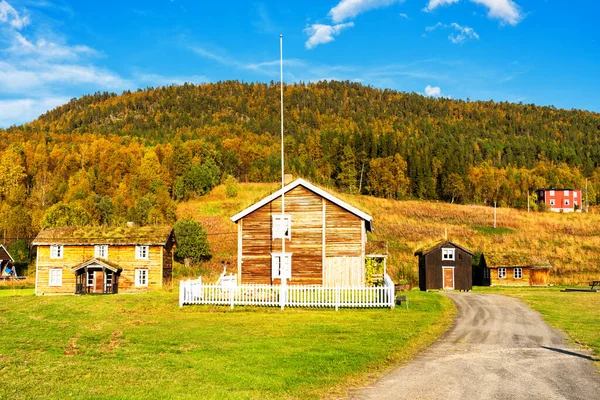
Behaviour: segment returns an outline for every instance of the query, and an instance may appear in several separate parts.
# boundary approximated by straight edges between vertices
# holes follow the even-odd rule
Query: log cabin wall
[[[94,245],[63,245],[63,258],[50,258],[50,246],[46,245],[37,246],[36,294],[75,294],[75,280],[76,274],[70,269],[76,266],[94,258]],[[161,287],[163,282],[163,272],[162,267],[165,256],[163,254],[163,246],[149,246],[148,260],[135,260],[135,245],[108,245],[108,261],[118,265],[122,270],[118,279],[119,293],[128,293],[145,292],[153,288]],[[148,269],[148,287],[135,287],[135,271],[137,269]],[[49,272],[51,268],[62,268],[62,286],[49,286]]]
[[[285,194],[285,214],[291,216],[291,238],[286,240],[286,253],[292,253],[292,277],[289,284],[328,285],[337,284],[364,285],[364,249],[366,237],[363,233],[364,225],[361,219],[302,186],[297,186]],[[272,239],[272,216],[281,214],[281,199],[280,197],[238,220],[238,250],[241,263],[238,267],[241,277],[241,283],[279,284],[279,279],[271,278],[271,253],[282,251],[281,239]]]
[[[495,267],[490,269],[491,286],[530,286],[531,267]],[[522,268],[522,278],[519,279],[514,277],[514,272],[515,268]],[[499,278],[499,268],[506,268],[506,278]]]
[[[531,269],[530,274],[530,285],[533,286],[547,286],[549,285],[549,281],[550,269]]]

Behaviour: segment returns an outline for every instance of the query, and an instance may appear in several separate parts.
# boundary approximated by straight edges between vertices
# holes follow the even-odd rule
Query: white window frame
[[[514,279],[523,279],[522,274],[522,268],[518,267],[515,267],[513,273]]]
[[[94,248],[94,254],[95,258],[99,258],[108,259],[108,245],[95,245]]]
[[[281,213],[280,215],[274,214],[272,217],[272,240],[279,239],[283,239],[283,234],[280,229],[280,222],[282,219]],[[285,239],[291,240],[291,215],[283,214],[283,219],[287,228],[286,232]]]
[[[442,248],[442,261],[455,261],[455,250],[457,249],[451,248]]]
[[[498,268],[498,279],[506,279],[506,272],[507,272],[505,267],[500,267],[502,268]]]
[[[286,252],[284,256],[284,260],[287,260],[287,265],[283,272],[280,265],[281,261],[281,257],[283,253],[279,252],[275,252],[271,254],[272,279],[283,279],[283,278],[291,280],[292,278],[292,252]]]
[[[569,190],[564,190],[564,196],[569,196]]]
[[[566,206],[570,205],[570,203],[569,199],[565,199],[564,201],[564,205],[566,205]]]
[[[147,245],[136,245],[135,250],[135,259],[138,260],[148,260],[149,258],[149,246]]]
[[[96,276],[96,271],[88,271],[87,273],[86,282],[86,286],[89,287],[93,287],[95,286]]]
[[[50,268],[48,273],[49,275],[48,282],[48,286],[53,287],[61,287],[62,285],[62,268]]]
[[[555,200],[554,199],[550,199],[550,206],[554,206],[555,204]]]
[[[578,192],[577,191],[573,191],[573,198],[578,198]]]
[[[555,195],[555,191],[553,190],[548,191],[551,192],[549,194],[550,196],[554,196]]]
[[[64,255],[64,246],[62,245],[51,245],[50,248],[50,258],[53,259],[62,259]]]
[[[135,286],[138,287],[147,287],[148,285],[148,279],[149,271],[146,267],[146,269],[135,269]]]

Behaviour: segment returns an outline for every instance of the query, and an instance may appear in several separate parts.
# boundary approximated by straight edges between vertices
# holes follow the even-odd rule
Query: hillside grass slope
[[[517,261],[534,260],[547,260],[553,265],[550,282],[556,285],[586,284],[590,279],[600,279],[600,213],[573,213],[529,212],[508,208],[497,208],[497,229],[493,228],[493,207],[462,205],[425,201],[401,201],[341,193],[331,188],[324,188],[330,192],[373,216],[374,232],[369,234],[368,241],[387,240],[389,248],[388,271],[397,280],[404,278],[417,283],[417,259],[413,253],[421,247],[443,238],[446,231],[449,239],[465,246],[475,252],[501,254]],[[224,185],[217,187],[207,195],[179,204],[177,211],[177,217],[192,217],[202,222],[207,230],[213,258],[202,266],[202,274],[221,272],[221,261],[229,262],[229,270],[235,274],[237,267],[237,226],[228,218],[279,188],[278,184],[248,183],[239,185],[238,197],[226,198]],[[196,269],[189,274],[200,273]]]

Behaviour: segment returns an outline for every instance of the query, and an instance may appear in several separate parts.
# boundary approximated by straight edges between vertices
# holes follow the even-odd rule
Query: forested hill
[[[0,130],[0,225],[21,226],[29,221],[29,232],[45,224],[113,223],[131,219],[144,223],[173,219],[173,202],[206,192],[228,173],[243,181],[276,181],[279,175],[279,85],[229,81],[212,84],[173,86],[116,94],[100,93],[75,99],[23,126]],[[506,103],[480,102],[427,98],[420,95],[377,89],[351,82],[323,82],[312,84],[287,85],[284,92],[287,171],[322,185],[332,185],[346,191],[396,198],[417,198],[486,204],[493,200],[509,206],[526,207],[526,192],[542,186],[583,186],[589,177],[591,205],[596,203],[596,193],[600,188],[600,115],[592,112]],[[9,221],[17,208],[24,217],[22,222]],[[14,228],[4,228],[6,235],[17,235]]]

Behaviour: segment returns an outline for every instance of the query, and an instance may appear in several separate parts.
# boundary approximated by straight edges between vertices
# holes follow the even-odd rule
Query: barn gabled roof
[[[163,225],[156,226],[110,227],[67,227],[46,229],[40,232],[31,244],[34,245],[93,245],[97,244],[116,245],[158,245],[165,246],[173,236],[173,230],[171,226]]]
[[[118,272],[122,270],[116,263],[110,262],[107,260],[97,258],[93,258],[70,269],[74,272],[87,267],[97,265],[105,268],[114,272]]]
[[[0,261],[9,261],[13,263],[14,263],[14,259],[12,257],[8,252],[5,247],[1,244],[0,245]]]
[[[449,240],[442,240],[433,243],[429,245],[425,246],[418,250],[414,253],[415,256],[420,255],[425,255],[431,252],[448,244],[449,244],[466,252],[471,255],[473,255],[473,252]]]
[[[298,179],[267,197],[231,217],[231,220],[236,223],[241,219],[267,204],[271,202],[288,192],[299,186],[301,186],[309,190],[323,198],[353,214],[362,219],[366,222],[366,228],[369,232],[373,230],[372,223],[372,217],[320,188],[302,179]]]

